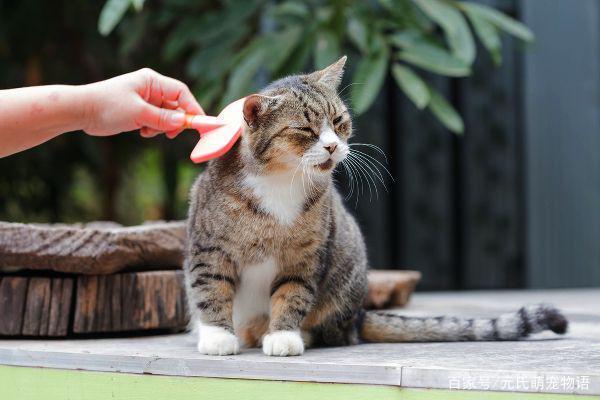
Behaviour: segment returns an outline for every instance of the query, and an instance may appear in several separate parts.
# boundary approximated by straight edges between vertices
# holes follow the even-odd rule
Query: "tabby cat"
[[[347,108],[337,93],[346,57],[330,66],[308,75],[291,76],[272,83],[260,93],[247,97],[243,111],[246,127],[241,139],[225,156],[210,162],[191,189],[185,272],[190,311],[199,328],[198,350],[203,354],[226,355],[239,353],[240,347],[261,347],[265,355],[286,356],[302,354],[306,346],[333,346],[370,342],[497,340],[513,340],[548,329],[560,334],[566,331],[567,321],[556,309],[543,305],[530,306],[492,319],[466,319],[450,317],[414,318],[378,311],[364,311],[362,306],[367,286],[367,256],[361,232],[354,219],[345,209],[332,180],[332,171],[350,152],[348,141],[352,133],[352,122]]]

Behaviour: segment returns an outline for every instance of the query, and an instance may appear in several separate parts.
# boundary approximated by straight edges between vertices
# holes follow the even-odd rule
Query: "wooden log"
[[[61,224],[56,225],[25,224],[0,222],[0,270],[16,266],[26,269],[40,269],[81,274],[108,274],[117,272],[127,268],[131,269],[140,268],[144,270],[178,268],[182,262],[186,234],[184,222],[170,222],[152,223],[131,227],[120,227],[113,223],[108,224],[72,225]]]
[[[370,309],[376,309],[402,307],[409,301],[410,297],[421,277],[421,273],[417,271],[410,271],[406,270],[402,271],[394,270],[371,270],[368,275],[369,289],[367,297],[364,303],[365,308]]]
[[[184,329],[187,323],[187,318],[185,308],[185,294],[183,286],[183,271],[153,271],[101,276],[82,276],[78,278],[73,333],[114,332],[160,329],[179,330]]]
[[[20,335],[23,321],[23,313],[27,291],[27,278],[19,277],[4,276],[0,278],[0,335]]]

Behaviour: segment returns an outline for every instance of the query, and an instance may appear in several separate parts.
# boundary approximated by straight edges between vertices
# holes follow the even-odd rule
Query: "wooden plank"
[[[0,281],[0,335],[20,335],[23,322],[23,313],[27,291],[27,278],[23,277],[19,277],[3,276]]]
[[[22,334],[34,336],[47,336],[50,316],[51,292],[51,278],[31,277],[29,280],[23,323]]]
[[[71,301],[73,294],[73,278],[53,278],[51,281],[51,293],[49,322],[47,332],[47,336],[66,336],[68,332],[68,326],[70,313]]]
[[[168,329],[179,330],[185,327],[187,320],[185,308],[185,295],[183,287],[183,271],[154,271],[101,276],[82,276],[78,277],[77,294],[73,329],[74,333],[113,332],[155,329]]]
[[[123,330],[135,330],[137,325],[134,320],[136,313],[135,299],[137,298],[137,292],[136,288],[137,280],[137,275],[133,274],[121,274],[122,285],[120,298],[122,307],[121,322]]]
[[[98,276],[80,276],[77,281],[76,298],[76,304],[73,329],[74,333],[89,332],[95,329],[95,322],[97,303]]]
[[[527,219],[527,275],[529,286],[537,287],[600,286],[600,133],[600,3],[596,0],[554,0],[550,8],[546,2],[530,1],[522,3],[524,21],[536,33],[536,44],[534,50],[525,53],[525,84],[523,90],[525,100]]]

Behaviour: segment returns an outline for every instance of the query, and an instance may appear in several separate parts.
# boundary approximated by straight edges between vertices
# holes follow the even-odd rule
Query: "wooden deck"
[[[137,385],[141,394],[148,390],[159,398],[162,389],[150,389],[163,385],[177,387],[171,399],[188,398],[181,390],[203,390],[211,399],[232,398],[235,391],[237,398],[276,398],[275,393],[294,393],[298,396],[348,399],[361,398],[382,398],[413,399],[482,398],[482,392],[490,392],[486,398],[563,398],[600,395],[600,289],[575,289],[571,290],[462,292],[444,293],[417,293],[410,306],[401,312],[408,315],[437,315],[441,314],[488,316],[514,309],[523,303],[550,302],[561,308],[571,321],[570,332],[562,338],[547,332],[519,342],[370,344],[342,348],[312,349],[300,357],[280,358],[266,357],[257,350],[247,350],[238,356],[218,357],[199,355],[195,349],[194,338],[186,334],[127,338],[83,340],[0,340],[0,374],[0,387],[8,390],[8,399],[68,398],[68,394],[91,399],[102,398],[101,393],[119,398],[134,398],[128,388]],[[94,397],[85,390],[94,387]],[[300,386],[291,382],[312,382]],[[340,385],[323,385],[317,383],[335,383]],[[47,387],[42,382],[54,382]]]

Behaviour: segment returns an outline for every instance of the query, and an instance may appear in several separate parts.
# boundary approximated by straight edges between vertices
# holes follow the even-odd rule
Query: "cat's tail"
[[[541,331],[550,330],[558,334],[564,334],[568,327],[568,321],[557,309],[548,305],[541,304],[523,307],[516,312],[503,314],[496,318],[461,318],[444,316],[440,317],[409,317],[382,311],[367,311],[364,316],[361,332],[362,339],[367,342],[424,342],[447,341],[477,341],[516,340]]]

